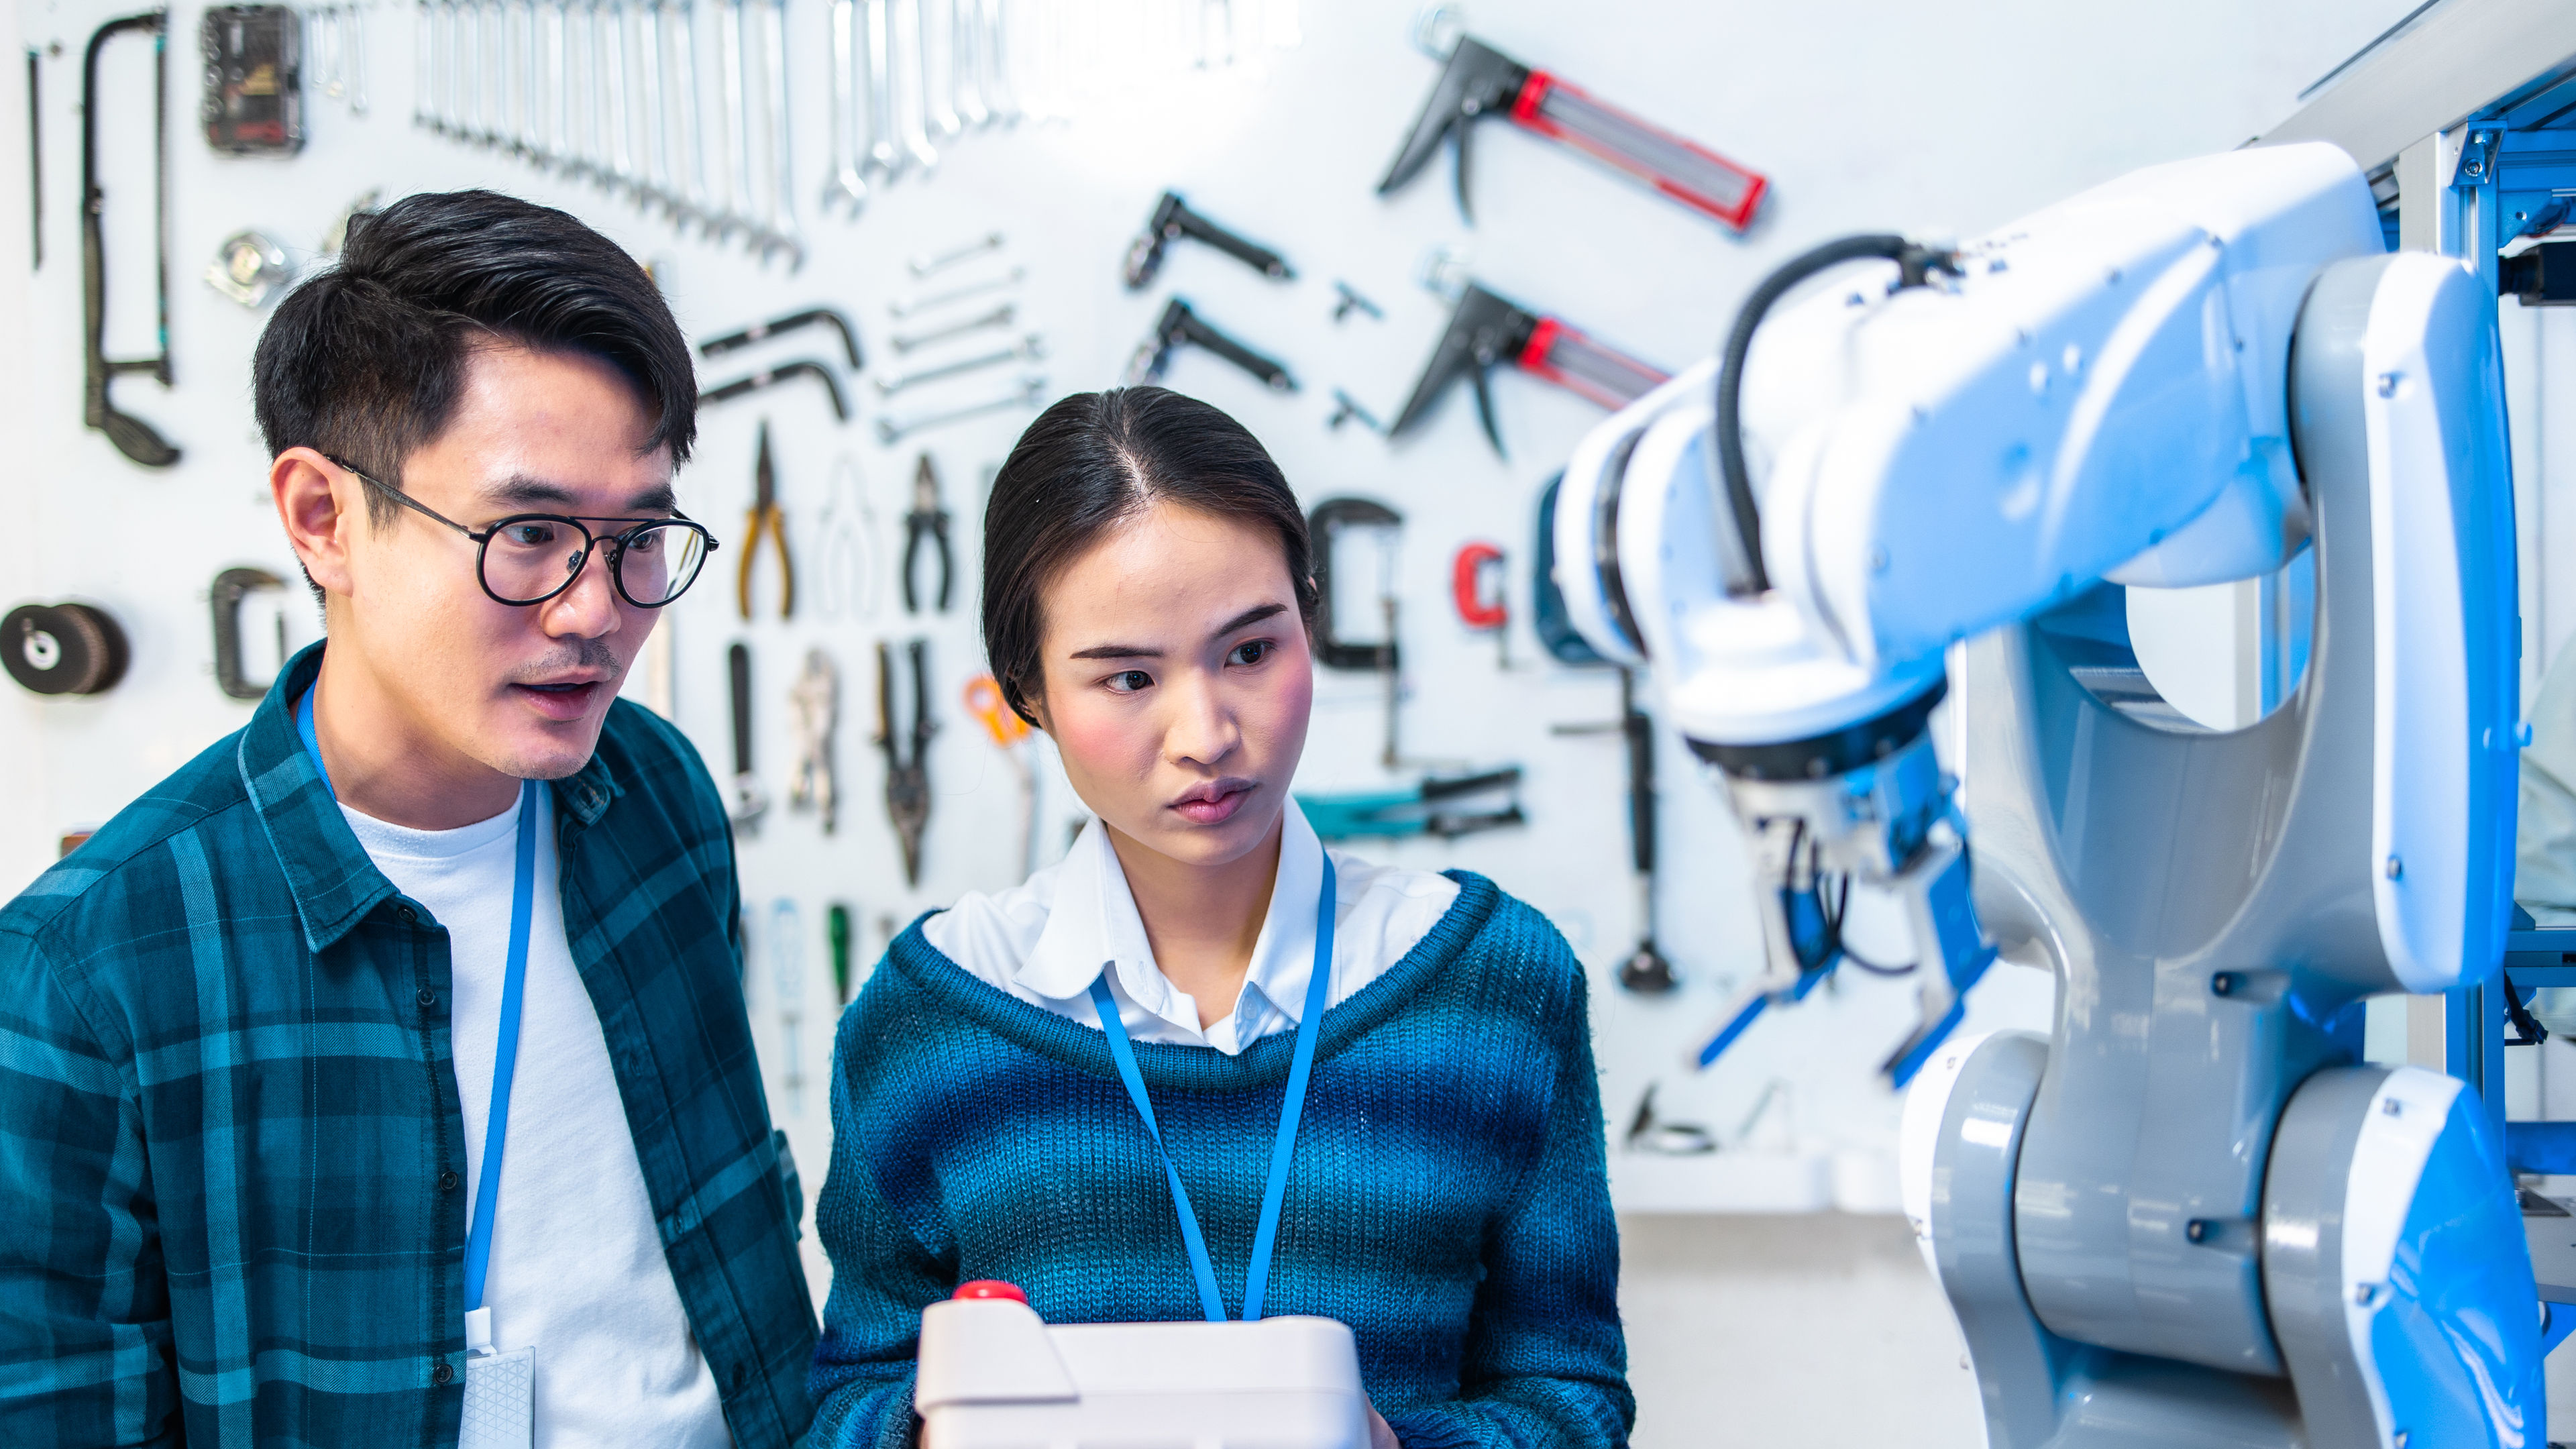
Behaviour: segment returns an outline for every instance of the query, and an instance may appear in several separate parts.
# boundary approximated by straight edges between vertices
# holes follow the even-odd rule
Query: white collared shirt
[[[1235,1008],[1203,1031],[1195,998],[1173,986],[1158,968],[1116,853],[1097,822],[1084,829],[1063,861],[1004,891],[970,893],[922,924],[926,940],[967,972],[1017,998],[1095,1028],[1100,1022],[1087,992],[1105,968],[1128,1035],[1136,1041],[1210,1046],[1231,1057],[1270,1033],[1296,1028],[1311,978],[1324,847],[1293,798],[1286,804],[1280,859],[1265,916]],[[1336,895],[1333,961],[1326,1005],[1337,1005],[1374,981],[1417,945],[1459,894],[1456,883],[1436,873],[1376,865],[1335,850]]]

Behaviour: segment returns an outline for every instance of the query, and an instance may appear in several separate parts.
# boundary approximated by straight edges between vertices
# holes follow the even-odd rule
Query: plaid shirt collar
[[[349,826],[323,776],[304,749],[294,718],[295,706],[318,676],[327,641],[308,646],[289,661],[241,734],[235,755],[241,779],[278,859],[297,910],[308,949],[319,954],[345,935],[373,908],[397,892],[392,882],[377,868]],[[559,819],[568,835],[595,824],[623,790],[596,752],[577,773],[551,783]]]

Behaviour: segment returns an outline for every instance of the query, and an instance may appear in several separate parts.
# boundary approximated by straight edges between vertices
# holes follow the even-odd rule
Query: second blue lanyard
[[[1332,972],[1336,881],[1329,853],[1325,853],[1315,932],[1314,957],[1272,1153],[1263,1202],[1247,1270],[1242,1317],[1246,1322],[1260,1318],[1300,1117],[1311,1074],[1320,1022],[1327,1006]],[[1205,1238],[1175,1162],[1160,1133],[1134,1052],[1104,972],[1089,991],[1118,1073],[1164,1165],[1186,1249],[1206,1319],[1215,1323],[1229,1320]]]

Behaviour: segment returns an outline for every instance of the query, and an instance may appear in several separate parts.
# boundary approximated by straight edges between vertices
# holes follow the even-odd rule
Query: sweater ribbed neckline
[[[1113,1081],[1118,1075],[1103,1032],[1017,998],[971,974],[927,941],[921,928],[927,912],[890,943],[887,961],[904,982],[946,1009],[1030,1051],[1095,1076]],[[1442,872],[1461,886],[1457,898],[1419,942],[1379,978],[1327,1011],[1318,1030],[1317,1059],[1329,1058],[1400,1010],[1417,992],[1463,954],[1503,899],[1490,880],[1471,871]],[[1134,1053],[1148,1086],[1219,1092],[1251,1090],[1284,1082],[1292,1062],[1295,1032],[1272,1033],[1231,1058],[1209,1047],[1172,1043],[1135,1043]]]

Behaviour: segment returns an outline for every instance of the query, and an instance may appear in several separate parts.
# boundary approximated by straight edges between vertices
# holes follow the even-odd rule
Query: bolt
[[[2383,398],[2393,397],[2398,389],[2401,374],[2393,372],[2381,374],[2377,380],[2377,391],[2379,396]]]
[[[2237,972],[2220,971],[2212,977],[2211,988],[2214,994],[2223,997],[2232,996],[2243,983]]]
[[[2403,868],[2402,857],[2392,854],[2387,859],[2385,865],[2385,873],[2387,878],[2393,882],[2402,879]]]
[[[2186,1224],[2185,1235],[2189,1241],[2196,1244],[2205,1242],[2213,1233],[2213,1226],[2209,1221],[2202,1219],[2192,1219]]]
[[[1874,546],[1870,556],[1870,564],[1873,572],[1884,573],[1889,567],[1889,556],[1884,546]]]
[[[2403,1105],[2401,1099],[2391,1097],[2383,1100],[2382,1105],[2383,1114],[2394,1117],[2402,1115]]]
[[[2376,1295],[2376,1285],[2365,1283],[2356,1285],[2353,1291],[2354,1300],[2356,1304],[2366,1306],[2370,1304]]]

